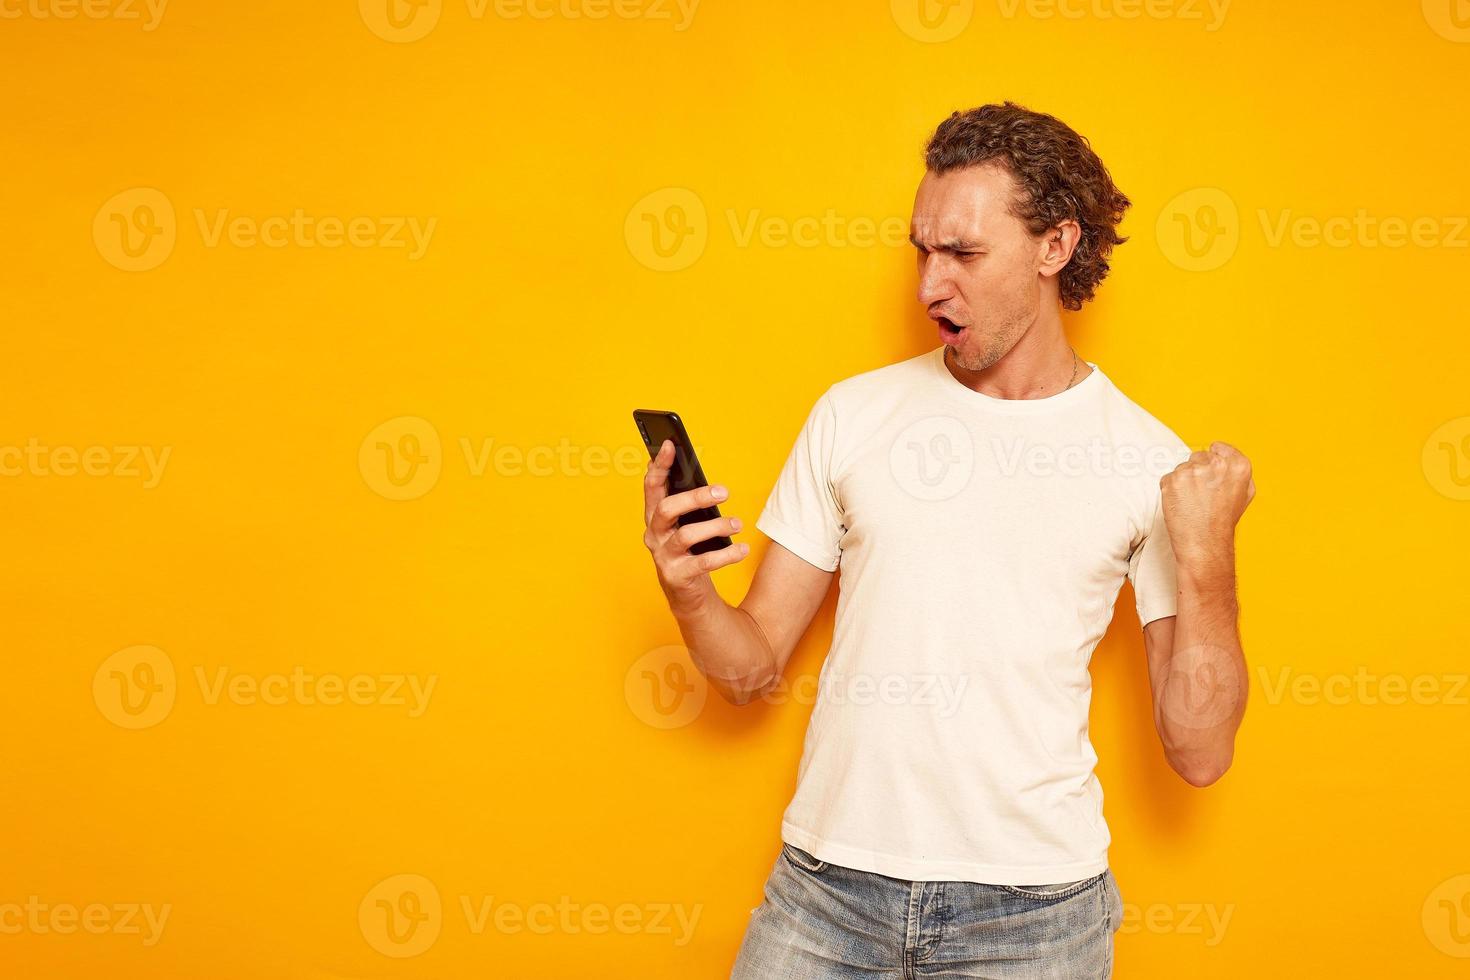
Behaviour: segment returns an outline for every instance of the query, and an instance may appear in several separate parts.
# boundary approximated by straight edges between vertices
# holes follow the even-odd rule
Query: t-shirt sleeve
[[[766,535],[809,563],[825,571],[835,571],[839,564],[841,551],[840,542],[845,529],[833,483],[832,463],[835,451],[836,415],[829,394],[824,393],[810,411],[756,525]]]
[[[1127,576],[1133,587],[1140,625],[1177,614],[1177,583],[1174,557],[1162,509],[1162,497],[1156,502],[1152,524],[1130,557]]]

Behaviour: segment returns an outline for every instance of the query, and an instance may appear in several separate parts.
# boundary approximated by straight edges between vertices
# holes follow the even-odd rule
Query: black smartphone
[[[633,416],[651,459],[656,456],[664,440],[672,440],[675,448],[675,458],[671,466],[668,481],[668,493],[674,494],[705,486],[707,482],[695,453],[693,445],[679,416],[675,412],[656,410],[634,410]],[[712,505],[683,514],[677,519],[680,526],[712,520],[721,516],[717,506]],[[693,555],[718,550],[731,546],[732,542],[728,536],[718,536],[693,544],[689,550]]]

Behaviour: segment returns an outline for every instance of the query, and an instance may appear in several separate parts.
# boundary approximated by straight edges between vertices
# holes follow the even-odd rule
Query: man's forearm
[[[1244,714],[1248,683],[1238,628],[1238,607],[1235,591],[1235,528],[1256,491],[1249,460],[1231,445],[1215,440],[1207,450],[1199,450],[1160,480],[1163,514],[1173,546],[1178,591],[1176,615],[1167,662],[1156,681],[1156,723],[1172,767],[1191,784],[1202,786],[1213,782],[1228,769],[1233,757],[1234,737]]]
[[[726,700],[736,704],[745,704],[762,694],[776,678],[776,658],[763,630],[751,614],[724,601],[712,585],[691,598],[670,597],[670,607],[678,623],[681,635],[695,665]]]
[[[1229,768],[1233,757],[1234,738],[1244,714],[1248,688],[1247,672],[1239,634],[1233,545],[1220,547],[1205,560],[1183,563],[1178,567],[1178,604],[1168,680],[1159,703],[1158,726],[1172,767],[1194,785],[1211,784]]]

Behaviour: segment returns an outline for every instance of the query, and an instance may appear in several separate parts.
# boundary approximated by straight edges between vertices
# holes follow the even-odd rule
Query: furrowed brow
[[[968,251],[983,247],[983,243],[976,241],[971,241],[959,239],[947,239],[928,247],[945,251]],[[917,248],[923,249],[927,247],[914,236],[910,234],[909,241]]]

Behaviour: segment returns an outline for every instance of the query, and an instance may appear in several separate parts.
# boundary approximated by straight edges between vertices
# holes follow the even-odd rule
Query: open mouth
[[[935,318],[938,325],[941,338],[947,343],[953,343],[957,341],[966,329],[965,325],[958,324],[943,315]]]

